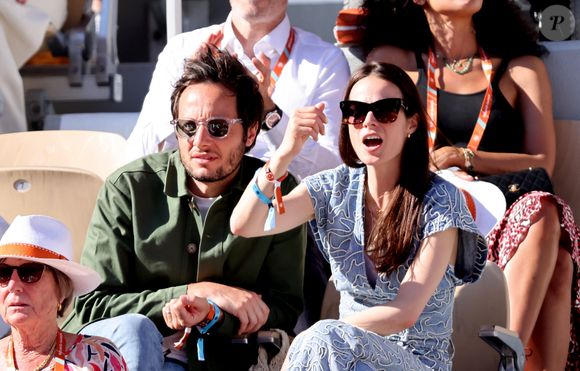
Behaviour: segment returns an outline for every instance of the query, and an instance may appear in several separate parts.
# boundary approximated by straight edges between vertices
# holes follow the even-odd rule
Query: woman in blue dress
[[[395,65],[371,62],[353,76],[346,90],[346,100],[341,103],[343,117],[340,134],[340,152],[345,165],[310,176],[285,197],[274,197],[276,181],[286,174],[288,165],[309,136],[315,139],[324,133],[325,118],[322,104],[296,111],[280,147],[251,183],[233,212],[230,223],[233,233],[246,237],[278,233],[309,221],[321,250],[330,263],[335,284],[340,293],[340,320],[322,320],[293,339],[284,367],[294,370],[450,370],[452,358],[451,334],[454,290],[457,285],[477,280],[485,264],[487,248],[470,215],[460,191],[428,170],[429,159],[425,116],[417,90],[408,76]]]

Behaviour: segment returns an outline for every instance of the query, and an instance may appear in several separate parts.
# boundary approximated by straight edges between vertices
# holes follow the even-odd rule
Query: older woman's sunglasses
[[[12,272],[16,270],[18,276],[22,282],[30,284],[34,283],[40,280],[46,267],[46,265],[39,263],[26,263],[19,266],[13,266],[2,263],[0,265],[0,285],[6,286],[10,280],[12,276]]]
[[[382,123],[391,123],[395,121],[401,108],[408,112],[408,108],[402,98],[386,98],[372,103],[368,103],[351,100],[340,101],[340,108],[342,112],[344,124],[357,125],[363,123],[369,111],[371,110],[376,120]]]
[[[175,119],[171,121],[171,124],[175,126],[175,129],[178,135],[185,139],[193,137],[200,126],[205,126],[209,134],[215,138],[225,138],[229,132],[230,126],[238,123],[242,123],[243,119],[235,118],[236,119],[217,117],[209,117],[211,118],[197,120],[191,119]]]

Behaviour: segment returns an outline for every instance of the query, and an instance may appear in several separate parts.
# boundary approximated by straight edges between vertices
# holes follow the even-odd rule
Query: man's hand
[[[268,112],[274,110],[275,104],[271,97],[273,93],[274,86],[271,84],[271,80],[270,76],[271,72],[271,61],[264,53],[260,52],[257,56],[252,58],[252,62],[258,71],[258,75],[255,77],[258,83],[260,92],[264,101],[264,112]]]
[[[269,314],[269,308],[264,302],[259,295],[254,292],[243,289],[210,282],[201,282],[197,283],[189,284],[187,290],[187,295],[191,297],[199,296],[207,298],[213,301],[223,310],[237,317],[240,322],[240,327],[237,335],[247,335],[258,331],[267,321]]]
[[[165,304],[163,311],[163,317],[168,327],[176,330],[180,330],[186,327],[192,327],[205,319],[210,310],[210,305],[206,298],[194,296],[183,295],[178,298],[172,300]]]

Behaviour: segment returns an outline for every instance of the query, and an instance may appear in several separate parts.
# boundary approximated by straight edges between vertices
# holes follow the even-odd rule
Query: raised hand
[[[271,74],[271,60],[264,53],[260,52],[257,56],[252,58],[252,62],[258,71],[258,73],[255,77],[259,85],[259,89],[261,94],[264,101],[264,110],[269,111],[274,108],[275,104],[271,98],[273,91],[274,87],[271,83],[270,72]]]
[[[319,135],[324,135],[325,131],[325,126],[327,119],[324,113],[325,104],[321,102],[313,106],[305,107],[296,110],[290,119],[282,142],[278,151],[282,155],[290,155],[292,158],[298,154],[309,137],[316,141]]]

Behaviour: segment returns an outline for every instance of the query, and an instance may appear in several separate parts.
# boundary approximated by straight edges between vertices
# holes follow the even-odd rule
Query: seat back
[[[576,222],[580,222],[580,193],[579,189],[580,183],[580,167],[578,167],[578,160],[580,160],[580,146],[577,145],[580,138],[580,120],[558,120],[555,122],[556,140],[556,163],[552,177],[555,192],[565,200],[570,206],[574,214]]]
[[[498,369],[500,358],[499,354],[478,337],[481,326],[486,325],[499,325],[503,327],[508,327],[509,321],[509,301],[507,284],[503,272],[495,263],[487,261],[481,277],[477,282],[457,287],[455,295],[453,321],[453,333],[452,338],[455,349],[455,355],[453,361],[453,370],[462,370],[485,371]]]
[[[86,234],[95,204],[97,195],[103,183],[102,179],[92,173],[78,169],[51,167],[16,167],[12,168],[0,168],[0,213],[10,224],[16,215],[39,214],[51,216],[63,222],[69,229],[72,235],[74,249],[73,256],[75,261],[79,262]]]
[[[34,131],[6,134],[0,135],[0,167],[29,166],[70,167],[92,172],[103,180],[111,173],[119,167],[124,164],[126,141],[122,136],[113,133],[96,131],[54,130],[55,131]]]
[[[499,325],[507,328],[509,320],[509,303],[507,285],[503,273],[495,263],[488,261],[480,279],[475,283],[462,286],[456,289],[454,306],[452,339],[455,347],[455,355],[453,361],[453,370],[465,370],[482,371],[497,370],[500,358],[498,353],[479,338],[479,330],[482,325]],[[337,319],[339,315],[339,306],[340,296],[331,277],[328,284],[324,295],[321,312],[321,319]]]

